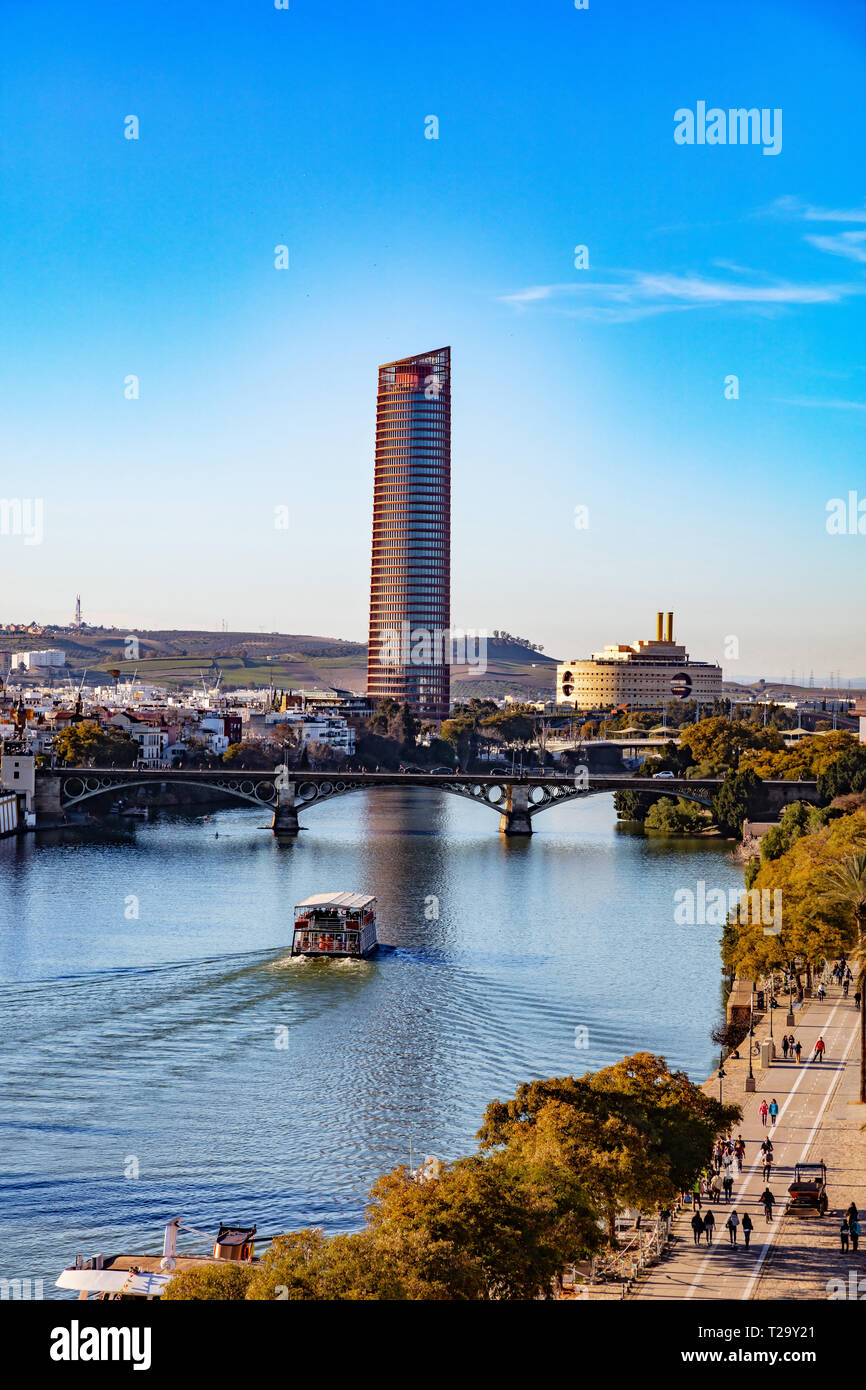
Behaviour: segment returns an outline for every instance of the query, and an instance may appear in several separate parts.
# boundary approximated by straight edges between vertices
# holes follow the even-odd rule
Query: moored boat
[[[211,1254],[178,1254],[176,1247],[179,1230],[185,1230],[209,1240],[214,1238],[191,1227],[182,1226],[180,1218],[175,1218],[165,1226],[163,1256],[118,1254],[109,1256],[98,1254],[85,1261],[79,1256],[74,1265],[63,1270],[56,1281],[56,1287],[77,1292],[80,1300],[95,1300],[160,1299],[174,1274],[204,1267],[229,1263],[255,1264],[254,1241],[257,1228],[227,1227],[221,1223]]]
[[[316,957],[367,957],[378,945],[375,907],[376,899],[370,895],[348,892],[314,894],[296,906],[291,954]]]

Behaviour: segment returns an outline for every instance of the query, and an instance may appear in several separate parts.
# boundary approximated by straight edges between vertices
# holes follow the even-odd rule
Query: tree
[[[733,838],[741,838],[743,821],[750,816],[756,792],[760,785],[759,777],[750,769],[743,772],[727,774],[721,787],[714,797],[712,805],[714,818],[723,835]]]
[[[482,1149],[505,1151],[532,1165],[565,1172],[582,1185],[599,1218],[604,1220],[610,1245],[616,1245],[616,1215],[622,1208],[634,1205],[643,1210],[670,1205],[680,1191],[691,1185],[706,1160],[714,1138],[740,1117],[739,1107],[720,1105],[691,1083],[685,1073],[669,1071],[663,1058],[640,1052],[594,1074],[537,1081],[519,1086],[513,1100],[489,1104],[479,1136]]]
[[[548,1289],[566,1262],[593,1252],[601,1244],[600,1233],[580,1184],[503,1153],[465,1158],[444,1167],[439,1177],[425,1182],[415,1181],[404,1167],[380,1178],[373,1188],[368,1213],[369,1228],[379,1249],[387,1252],[407,1284],[413,1276],[436,1296],[462,1300],[532,1299]]]
[[[620,790],[614,793],[614,807],[620,820],[644,822],[650,810],[661,797],[645,791]]]
[[[76,766],[113,766],[128,767],[134,764],[138,755],[138,744],[128,733],[112,726],[101,726],[96,720],[83,720],[64,729],[54,739],[53,750],[60,763]]]
[[[645,830],[658,831],[667,834],[696,834],[708,825],[709,815],[696,804],[680,798],[676,802],[671,798],[663,797],[652,806],[644,821]]]
[[[227,1262],[218,1265],[207,1264],[177,1272],[169,1282],[161,1297],[164,1301],[237,1301],[244,1300],[254,1273],[253,1265],[232,1262]]]
[[[851,919],[853,926],[853,936],[851,948],[858,959],[857,989],[861,992],[860,1019],[860,1103],[866,1103],[866,998],[862,997],[866,991],[866,852],[859,851],[849,856],[827,871],[825,895],[828,901],[842,906]]]

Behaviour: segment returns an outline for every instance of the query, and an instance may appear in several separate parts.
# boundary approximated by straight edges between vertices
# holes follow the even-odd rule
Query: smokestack
[[[667,635],[666,639],[668,643],[673,643],[674,639],[673,634],[673,620],[674,616],[673,612],[667,612]]]
[[[659,611],[657,614],[657,641],[663,641],[663,612]]]

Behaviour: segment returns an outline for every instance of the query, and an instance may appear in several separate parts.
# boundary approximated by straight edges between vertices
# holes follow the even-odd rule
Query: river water
[[[3,1109],[0,1120],[1,1276],[44,1279],[45,1297],[59,1296],[52,1279],[77,1254],[160,1251],[162,1225],[174,1215],[208,1232],[220,1221],[257,1224],[263,1234],[312,1223],[330,1232],[358,1227],[371,1180],[398,1162],[470,1152],[486,1102],[532,1077],[594,1070],[640,1048],[659,1052],[700,1080],[714,1067],[708,1032],[722,1005],[717,926],[675,926],[673,894],[700,881],[726,889],[743,884],[723,841],[646,838],[617,826],[609,795],[543,812],[530,841],[504,839],[490,810],[440,792],[398,789],[352,794],[303,813],[304,833],[286,846],[261,827],[262,814],[245,808],[92,831],[53,832],[0,842]],[[292,906],[314,891],[365,890],[378,896],[380,951],[368,962],[290,961]]]

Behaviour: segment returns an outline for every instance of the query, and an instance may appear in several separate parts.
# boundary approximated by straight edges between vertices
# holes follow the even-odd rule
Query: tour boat
[[[378,945],[375,908],[376,899],[370,895],[348,892],[314,894],[296,906],[292,947],[292,955],[319,957],[367,957]]]
[[[175,1273],[229,1263],[257,1264],[254,1254],[254,1240],[257,1228],[227,1227],[221,1223],[210,1254],[179,1254],[176,1250],[178,1231],[186,1230],[209,1241],[214,1237],[181,1224],[180,1218],[174,1218],[165,1227],[162,1256],[120,1254],[108,1256],[98,1254],[85,1261],[79,1255],[74,1265],[64,1269],[56,1281],[56,1287],[77,1292],[80,1300],[94,1299],[98,1300],[159,1299]]]

